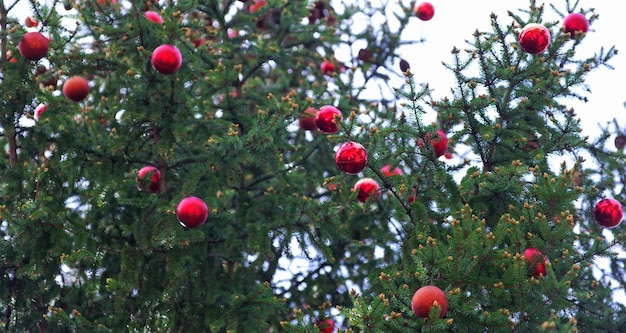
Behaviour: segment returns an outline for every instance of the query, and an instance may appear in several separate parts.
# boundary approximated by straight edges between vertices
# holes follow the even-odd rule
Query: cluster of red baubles
[[[532,54],[539,54],[544,52],[550,44],[551,40],[550,31],[545,26],[538,23],[530,23],[523,27],[518,36],[518,41],[521,48],[526,52]],[[586,33],[589,28],[589,23],[586,17],[580,13],[571,13],[564,18],[562,26],[563,31],[572,38],[576,37],[577,34]]]
[[[202,226],[208,218],[208,205],[201,199],[194,196],[189,196],[181,200],[178,205],[176,211],[176,216],[180,224],[186,228],[194,228]],[[162,178],[161,177],[161,173],[157,167],[153,166],[143,166],[138,172],[136,177],[137,189],[141,191],[156,193],[160,191]]]
[[[596,222],[601,226],[607,228],[613,228],[618,226],[621,222],[623,218],[623,205],[618,201],[611,198],[604,198],[596,203],[593,210],[593,215]],[[545,276],[546,274],[546,266],[548,261],[544,254],[538,249],[530,247],[525,250],[523,254],[528,267],[529,275],[536,277]]]
[[[342,113],[335,107],[330,105],[326,105],[317,110],[313,107],[309,107],[301,113],[298,119],[298,125],[302,130],[313,131],[318,130],[325,134],[334,134],[338,132],[340,127],[339,124],[342,120]],[[335,154],[335,163],[338,169],[343,172],[350,175],[357,174],[363,171],[367,165],[368,159],[368,155],[366,150],[359,142],[349,141],[341,144],[338,148]],[[377,181],[371,178],[363,178],[355,183],[352,190],[356,193],[356,198],[358,202],[365,203],[369,200],[376,201],[381,195],[380,186]],[[442,156],[448,152],[448,139],[446,135],[442,130],[438,130],[434,135],[430,134],[427,135],[428,140],[437,158]],[[386,165],[381,168],[381,173],[387,177],[397,175],[403,175],[402,171],[398,166],[392,169],[390,165]],[[423,150],[423,140],[418,139],[418,146]],[[407,201],[411,203],[416,199],[414,194]]]
[[[535,248],[527,248],[523,254],[525,260],[527,264],[529,275],[536,277],[545,276],[546,274],[546,263],[547,261],[543,253]]]
[[[22,37],[18,43],[18,49],[23,58],[32,61],[38,61],[47,56],[50,46],[50,40],[40,32],[27,32]],[[72,76],[65,81],[62,90],[63,95],[70,101],[78,102],[83,100],[89,95],[89,84],[82,76]],[[39,23],[31,17],[27,17],[25,20],[25,25],[30,28],[37,27]],[[44,104],[35,110],[35,119],[38,119],[41,113],[46,109],[47,105]]]

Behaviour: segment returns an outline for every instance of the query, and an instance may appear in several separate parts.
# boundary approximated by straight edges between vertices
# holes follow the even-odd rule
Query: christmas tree
[[[441,60],[455,80],[446,98],[434,98],[427,78],[417,78],[403,49],[417,41],[407,29],[410,21],[432,19],[436,8],[427,2],[364,3],[360,2],[249,0],[156,1],[74,0],[42,2],[18,1],[0,4],[1,92],[0,139],[6,153],[0,161],[1,268],[0,323],[7,332],[440,332],[625,331],[625,306],[612,296],[626,284],[620,225],[623,215],[626,138],[618,120],[605,126],[599,138],[586,135],[571,103],[592,98],[585,80],[590,72],[610,64],[617,51],[609,46],[588,57],[575,52],[589,39],[598,14],[577,1],[546,5],[530,0],[525,8],[512,8],[507,17],[489,16],[490,29],[467,32],[468,44],[453,47],[449,58]],[[436,114],[436,122],[425,121],[427,114]],[[602,256],[609,268],[596,264]]]

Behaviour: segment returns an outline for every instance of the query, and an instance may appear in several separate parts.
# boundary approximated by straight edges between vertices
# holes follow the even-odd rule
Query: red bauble
[[[437,158],[446,154],[448,149],[448,139],[444,131],[440,130],[436,130],[436,135],[433,139],[431,134],[427,133],[426,137],[429,138],[429,142],[433,147],[435,154]],[[418,146],[423,149],[423,142],[422,138],[418,138]]]
[[[249,6],[249,12],[252,13],[256,12],[257,11],[261,8],[266,5],[266,1],[262,0],[255,0],[254,3]]]
[[[202,46],[206,41],[207,40],[203,37],[195,37],[189,41],[193,44],[195,48],[198,48]]]
[[[411,204],[415,201],[416,197],[416,190],[414,187],[412,190],[412,194],[408,197],[407,202],[407,203]]]
[[[9,62],[10,63],[17,63],[17,61],[19,60],[12,56],[12,54],[11,50],[7,50],[5,56],[6,54],[6,58]]]
[[[367,153],[365,149],[361,144],[354,142],[350,141],[345,143],[340,146],[335,155],[335,162],[338,168],[342,171],[348,174],[356,174],[360,172],[364,169],[367,164],[368,158]]]
[[[605,198],[596,203],[593,212],[594,217],[597,223],[602,226],[608,228],[613,228],[617,226],[621,223],[623,216],[623,209],[622,204],[618,201],[614,199],[610,198]]]
[[[390,165],[386,165],[381,168],[381,170],[382,174],[387,177],[390,177],[396,175],[403,175],[403,174],[402,170],[398,167],[391,169],[393,167]]]
[[[177,218],[181,225],[187,228],[195,228],[203,225],[206,221],[208,217],[208,208],[205,202],[201,199],[197,197],[192,196],[184,198],[177,206],[176,214]]]
[[[338,124],[342,119],[342,115],[340,111],[336,107],[329,105],[325,105],[327,106],[322,106],[316,114],[315,118],[315,122],[316,126],[322,133],[327,134],[333,134],[338,132],[339,128]]]
[[[415,15],[421,20],[423,21],[427,21],[433,18],[435,12],[434,7],[431,3],[427,2],[424,2],[417,4],[414,10]]]
[[[320,67],[323,74],[328,75],[329,75],[335,72],[335,64],[332,62],[328,60],[324,60],[321,64]]]
[[[140,169],[137,174],[136,180],[137,184],[137,188],[141,191],[149,191],[155,193],[159,191],[160,185],[161,173],[156,167],[152,166],[145,166]]]
[[[30,28],[39,26],[38,25],[38,22],[30,16],[29,16],[25,18],[25,26]]]
[[[622,150],[626,147],[626,135],[622,134],[618,134],[614,140],[614,144],[617,149]]]
[[[358,192],[356,197],[358,202],[365,203],[369,199],[376,200],[380,197],[380,187],[378,183],[374,179],[370,178],[362,178],[355,183],[353,189],[354,192]]]
[[[36,121],[38,121],[42,113],[47,109],[48,105],[43,103],[37,106],[34,111],[34,116],[33,116]]]
[[[566,33],[570,34],[571,38],[575,36],[577,32],[582,33],[586,33],[589,29],[589,23],[587,19],[584,14],[578,13],[571,13],[565,17],[563,21],[563,28]]]
[[[442,318],[445,316],[448,306],[447,298],[444,292],[438,287],[429,285],[419,288],[413,295],[411,303],[413,311],[418,318],[428,318],[432,307],[436,305],[440,307],[440,312],[439,317]]]
[[[543,52],[546,50],[550,43],[551,38],[549,30],[544,26],[540,24],[534,23],[530,23],[525,26],[519,33],[519,43],[522,49],[526,52],[533,54],[538,54]]]
[[[29,60],[38,60],[46,56],[49,49],[49,39],[42,34],[38,32],[29,32],[24,34],[18,44],[18,48],[21,55],[25,58]]]
[[[153,11],[146,11],[144,14],[147,20],[154,23],[159,24],[163,24],[163,20],[161,16],[157,12]]]
[[[89,86],[87,80],[80,76],[73,76],[66,80],[63,85],[62,90],[65,97],[70,100],[75,102],[79,102],[85,99],[89,93]]]
[[[524,252],[524,257],[527,263],[530,274],[535,277],[546,276],[546,269],[545,267],[546,261],[545,257],[542,252],[534,248],[527,248]]]
[[[329,318],[317,321],[316,325],[322,333],[333,333],[335,330],[335,323],[333,319]]]
[[[298,118],[298,123],[301,129],[306,130],[313,131],[317,130],[317,126],[315,120],[317,112],[318,111],[314,108],[312,107],[308,107]]]
[[[437,157],[443,156],[447,151],[448,149],[448,139],[445,133],[441,130],[437,130],[436,134],[437,132],[438,137],[431,139],[430,142],[433,146]]]
[[[163,44],[155,49],[152,54],[151,61],[153,66],[159,73],[164,74],[173,74],[181,67],[182,63],[182,56],[179,50],[175,47],[171,45],[167,44]]]

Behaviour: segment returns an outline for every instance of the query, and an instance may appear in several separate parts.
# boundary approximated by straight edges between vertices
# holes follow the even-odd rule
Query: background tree
[[[623,283],[624,261],[612,251],[621,247],[619,228],[605,233],[592,215],[601,197],[619,200],[612,208],[621,212],[624,154],[606,144],[616,129],[608,126],[601,138],[587,138],[569,101],[589,98],[585,75],[608,62],[616,50],[603,50],[586,59],[574,52],[585,40],[585,31],[569,32],[562,21],[544,21],[545,10],[554,10],[560,18],[577,11],[591,24],[598,18],[594,11],[566,1],[548,9],[531,1],[527,8],[509,13],[508,24],[493,14],[490,31],[474,31],[472,42],[443,61],[457,80],[446,99],[434,100],[427,84],[417,81],[402,53],[404,46],[421,41],[408,38],[404,30],[416,16],[414,2],[336,4],[325,1],[70,1],[30,2],[30,21],[18,21],[16,12],[24,2],[3,2],[0,8],[2,93],[1,138],[7,156],[1,160],[2,274],[0,293],[0,320],[6,331],[252,332],[329,330],[327,316],[341,323],[341,329],[366,332],[449,331],[624,330],[624,306],[612,300],[612,281]],[[416,318],[412,296],[417,289],[428,284],[443,290],[448,306],[428,310],[430,318]],[[363,169],[342,173],[335,161],[337,148],[349,140],[361,144],[369,157]],[[529,23],[541,24],[552,37],[546,51],[528,53],[518,42],[519,32]],[[336,107],[341,117],[316,115],[313,127],[306,110]],[[612,270],[593,269],[596,256],[608,256]],[[194,196],[209,218],[180,203]],[[362,178],[375,190],[371,196],[352,187]],[[437,112],[436,124],[423,121],[426,112]],[[27,32],[40,32],[48,39],[26,36]],[[363,161],[347,161],[351,169]],[[538,255],[525,257],[531,247]]]

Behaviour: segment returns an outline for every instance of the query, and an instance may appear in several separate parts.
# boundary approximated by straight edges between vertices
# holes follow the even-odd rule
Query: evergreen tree
[[[509,18],[490,17],[491,30],[474,32],[468,46],[454,47],[444,65],[457,80],[446,99],[433,99],[428,83],[417,80],[403,56],[403,47],[416,42],[405,29],[411,20],[428,19],[415,2],[337,4],[329,1],[227,0],[178,1],[118,0],[28,2],[0,3],[1,92],[0,141],[7,151],[0,163],[1,266],[0,323],[7,332],[328,332],[337,329],[355,332],[434,332],[625,331],[624,305],[613,300],[614,285],[626,286],[624,256],[617,256],[624,234],[605,226],[621,222],[624,197],[624,132],[617,121],[607,125],[599,138],[588,138],[570,102],[592,98],[584,82],[588,73],[609,63],[616,50],[610,48],[585,59],[576,52],[599,15],[570,1],[545,7],[531,0],[526,8],[509,12]],[[413,294],[424,285],[442,289],[435,307]],[[562,22],[570,13],[581,13],[574,30]],[[596,257],[608,258],[610,271],[596,265]],[[18,19],[25,4],[30,10],[29,22]],[[542,31],[551,37],[545,51],[540,44]],[[357,150],[343,154],[346,142],[358,143]],[[423,121],[429,111],[437,114],[436,123]],[[519,38],[532,23],[530,37]],[[547,10],[561,19],[550,22]]]

